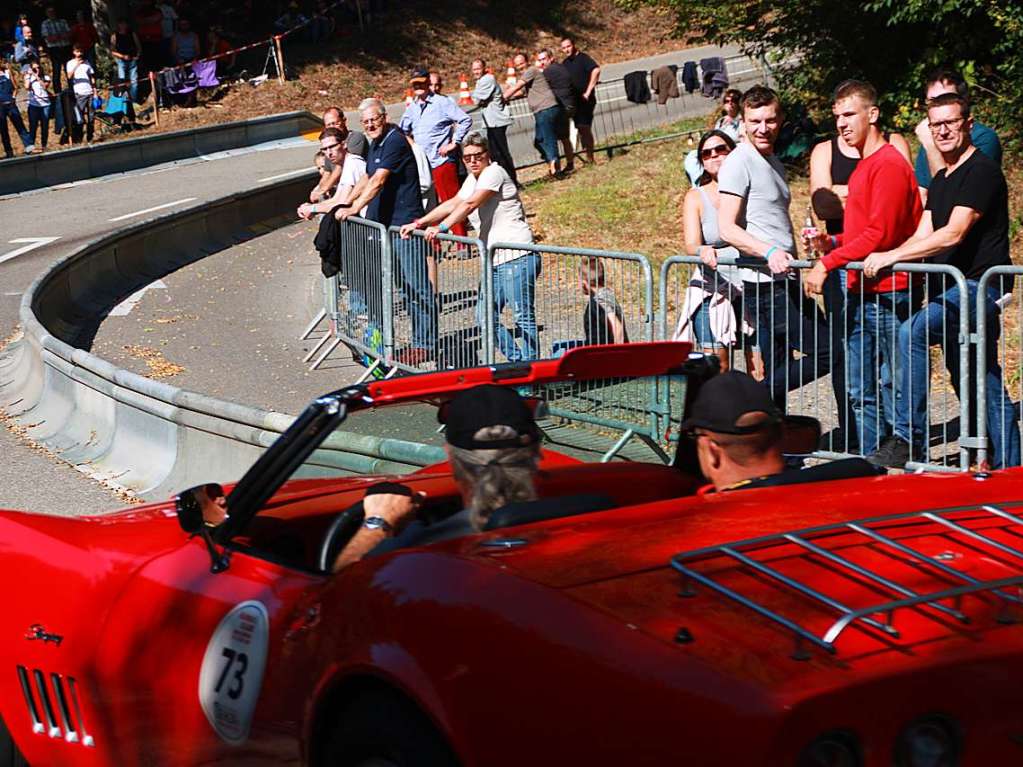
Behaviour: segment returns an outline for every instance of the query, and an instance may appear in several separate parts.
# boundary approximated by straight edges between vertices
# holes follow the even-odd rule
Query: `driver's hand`
[[[413,518],[425,499],[425,492],[410,492],[406,494],[396,494],[384,492],[369,493],[363,500],[363,506],[366,517],[380,517],[387,521],[396,531],[400,531]]]

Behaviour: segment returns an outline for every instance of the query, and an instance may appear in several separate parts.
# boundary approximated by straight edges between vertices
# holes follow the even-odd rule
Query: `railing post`
[[[493,280],[493,248],[486,247],[481,249],[482,269],[479,301],[483,303],[484,309],[482,313],[483,317],[482,330],[484,337],[483,349],[484,355],[484,365],[495,365],[494,295]]]
[[[383,323],[382,333],[385,361],[389,366],[393,364],[395,350],[394,327],[394,267],[393,252],[387,227],[377,223],[381,250],[380,262],[381,266],[382,319]]]

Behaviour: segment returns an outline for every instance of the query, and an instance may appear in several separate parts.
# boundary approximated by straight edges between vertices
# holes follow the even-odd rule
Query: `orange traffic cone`
[[[507,64],[506,73],[506,84],[510,86],[517,84],[517,74],[514,66],[511,60],[508,60]]]
[[[467,78],[465,74],[460,74],[459,93],[459,97],[458,104],[461,106],[472,106],[474,102],[471,97]]]
[[[406,108],[412,105],[414,98],[414,91],[410,88],[406,90],[405,105]]]

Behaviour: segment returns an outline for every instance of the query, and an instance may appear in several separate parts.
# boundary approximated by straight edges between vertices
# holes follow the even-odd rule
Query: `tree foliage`
[[[1023,106],[1023,2],[998,0],[763,0],[620,0],[625,5],[644,3],[670,8],[675,18],[677,31],[705,42],[738,44],[748,54],[767,57],[767,61],[798,61],[780,69],[777,79],[787,101],[803,102],[817,117],[828,115],[831,91],[838,82],[849,77],[865,78],[875,84],[882,95],[882,108],[890,126],[906,129],[922,116],[922,81],[926,72],[942,65],[959,69],[970,83],[977,111],[997,128],[1003,139],[1019,151],[1021,138],[1013,125]]]

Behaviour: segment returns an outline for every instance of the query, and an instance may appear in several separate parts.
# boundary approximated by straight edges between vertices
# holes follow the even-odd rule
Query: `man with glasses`
[[[415,99],[405,110],[399,123],[400,130],[411,137],[429,158],[434,186],[439,203],[455,197],[459,188],[456,162],[458,146],[472,127],[472,119],[449,98],[430,89],[430,74],[425,68],[419,67],[412,71],[410,83]],[[467,234],[463,223],[453,229],[453,233],[462,236]]]
[[[920,144],[916,160],[915,169],[918,184],[925,199],[932,178],[944,165],[942,154],[936,145],[928,126],[928,121],[925,117],[917,126],[915,132]],[[959,73],[949,69],[938,69],[929,74],[925,82],[924,96],[928,101],[946,93],[955,93],[968,100],[969,96],[969,88],[963,77]],[[972,145],[985,154],[1000,166],[1002,161],[1002,151],[999,139],[995,131],[973,119],[970,138]]]
[[[368,143],[365,136],[360,131],[349,130],[344,113],[338,107],[331,107],[324,111],[322,118],[324,129],[337,129],[341,133],[347,155],[355,155],[363,159],[363,167],[368,151]],[[313,203],[322,201],[331,190],[337,188],[342,174],[342,167],[333,163],[328,152],[325,167],[326,172],[310,193],[309,200]]]
[[[945,364],[958,397],[969,396],[971,418],[984,417],[993,450],[991,465],[996,468],[1020,465],[1020,439],[1014,405],[1004,387],[998,359],[999,309],[997,302],[1002,292],[990,283],[984,296],[978,293],[978,280],[991,267],[1010,264],[1008,197],[1007,183],[999,165],[971,144],[973,124],[969,102],[959,93],[946,93],[928,101],[928,129],[944,163],[931,182],[925,210],[915,234],[895,249],[871,254],[864,263],[864,273],[869,279],[896,263],[929,259],[931,263],[947,264],[959,270],[966,277],[967,296],[961,296],[958,285],[933,278],[930,284],[940,286],[925,307],[901,326],[898,340],[901,372],[897,379],[895,432],[868,460],[878,465],[901,467],[911,460],[927,460],[929,430],[928,393],[930,378],[929,345],[940,343],[943,347]],[[961,311],[968,311],[970,333],[974,333],[978,302],[986,314],[986,413],[978,414],[975,404],[976,381],[969,381],[967,393],[960,391],[960,335]],[[969,372],[976,371],[975,359],[970,360]],[[964,432],[971,433],[972,424],[964,424]]]
[[[410,145],[398,126],[388,122],[384,103],[377,98],[367,98],[359,106],[362,125],[370,142],[366,174],[356,185],[351,194],[351,207],[338,209],[334,216],[343,222],[366,206],[366,218],[388,226],[401,226],[413,222],[423,214],[417,165]],[[429,280],[425,254],[410,240],[396,240],[393,249],[402,292],[412,325],[411,345],[398,351],[396,358],[400,363],[414,367],[434,357],[437,332],[437,322],[434,293]]]
[[[338,169],[338,180],[336,191],[329,199],[300,205],[297,212],[300,217],[309,220],[313,215],[327,213],[338,205],[349,203],[354,188],[366,174],[366,162],[362,157],[348,152],[342,131],[334,126],[323,130],[319,136],[320,148],[334,168]]]

